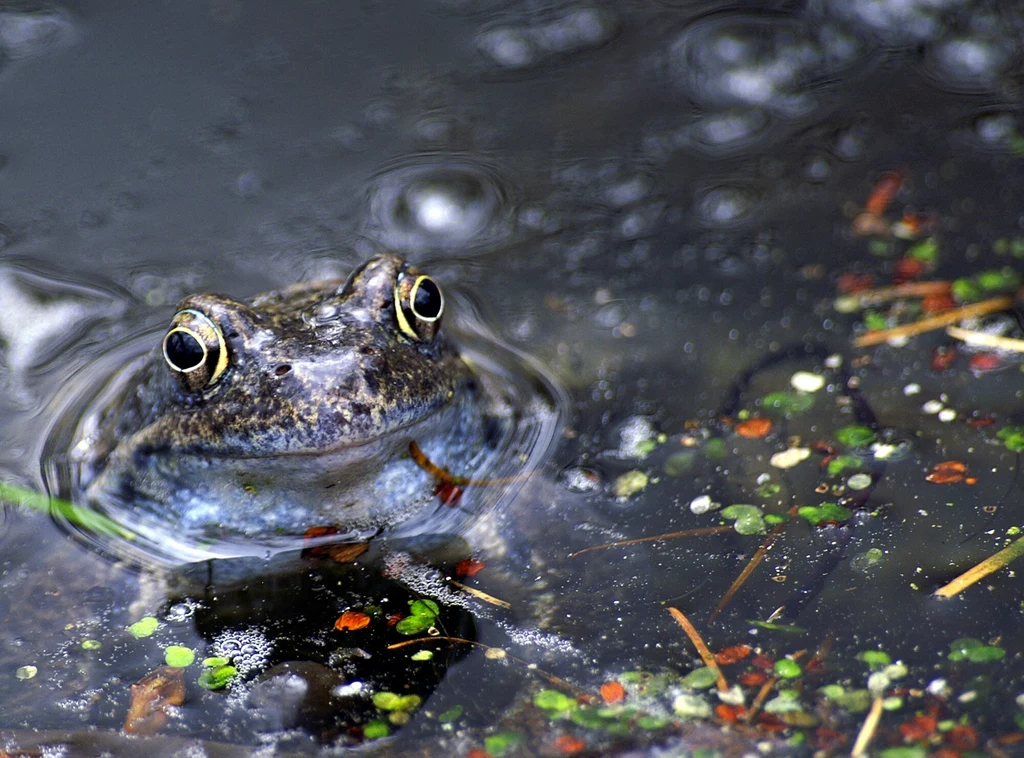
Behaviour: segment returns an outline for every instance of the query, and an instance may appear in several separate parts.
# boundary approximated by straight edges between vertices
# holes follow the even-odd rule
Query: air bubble
[[[937,87],[954,92],[971,92],[992,90],[998,87],[999,81],[1013,60],[1013,50],[1008,41],[968,35],[947,38],[936,44],[930,49],[924,63],[924,71]]]
[[[259,630],[245,630],[243,631],[226,631],[220,634],[214,641],[211,647],[213,656],[228,658],[238,671],[239,675],[244,676],[265,668],[269,660],[273,645],[271,641]]]
[[[504,69],[515,70],[530,68],[543,64],[555,58],[598,47],[610,41],[619,26],[616,17],[607,10],[585,7],[570,10],[543,23],[495,27],[478,34],[476,43],[479,51],[494,64]]]
[[[758,199],[751,191],[735,186],[719,186],[706,191],[697,201],[695,210],[698,218],[706,224],[717,227],[729,227],[745,221],[754,211],[758,205]]]
[[[492,172],[471,163],[450,162],[441,164],[404,166],[388,172],[381,177],[371,195],[367,234],[395,250],[425,250],[455,247],[462,249],[491,242],[507,234],[511,208],[505,187]]]
[[[734,14],[696,23],[679,35],[669,49],[669,67],[672,74],[698,102],[706,106],[729,107],[743,106],[761,108],[790,118],[806,116],[817,108],[820,92],[830,78],[834,79],[839,68],[849,66],[862,56],[863,46],[854,38],[826,25],[817,29],[789,19],[773,19],[741,14]]]
[[[898,46],[924,42],[938,38],[945,31],[942,16],[945,12],[961,5],[960,0],[901,0],[897,2],[890,0],[822,0],[819,4],[821,11],[873,36],[884,44]]]

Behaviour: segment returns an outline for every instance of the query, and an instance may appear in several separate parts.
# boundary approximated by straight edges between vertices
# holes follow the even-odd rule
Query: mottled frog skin
[[[91,457],[83,474],[89,501],[140,531],[164,530],[190,543],[253,540],[268,544],[317,526],[332,526],[357,539],[413,521],[417,532],[442,529],[458,510],[438,505],[430,477],[406,455],[411,439],[442,466],[454,461],[466,471],[484,464],[502,424],[481,384],[441,327],[446,301],[437,283],[396,256],[384,255],[365,262],[346,281],[304,283],[241,302],[222,295],[195,295],[182,300],[161,344],[124,383],[126,389],[100,413],[90,440]]]

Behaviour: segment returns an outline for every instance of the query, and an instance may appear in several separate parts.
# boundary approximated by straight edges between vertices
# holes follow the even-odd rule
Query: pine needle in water
[[[717,689],[723,693],[729,689],[727,682],[719,667],[715,658],[693,625],[683,613],[674,607],[668,607],[668,611],[682,628],[692,643],[706,666],[716,673],[717,679]]]
[[[956,323],[962,320],[1008,309],[1013,306],[1014,297],[1008,295],[994,298],[951,310],[908,324],[887,329],[869,331],[854,340],[853,347],[866,347],[880,344],[896,339],[914,336]]]
[[[1024,538],[1020,538],[1005,548],[976,565],[933,593],[935,597],[946,599],[952,598],[967,588],[995,572],[1005,567],[1011,562],[1024,554]]]

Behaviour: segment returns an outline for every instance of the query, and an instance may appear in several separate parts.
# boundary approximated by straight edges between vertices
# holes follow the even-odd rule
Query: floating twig
[[[448,579],[449,583],[464,592],[483,601],[493,605],[507,609],[512,607],[508,601],[502,600],[483,591],[466,585],[453,579]]]
[[[568,557],[572,558],[588,552],[615,547],[627,546],[649,542],[663,541],[678,538],[722,533],[734,531],[734,527],[730,525],[721,525],[721,526],[698,528],[621,541],[592,546],[570,553]]]
[[[882,714],[883,706],[883,698],[880,694],[874,700],[867,716],[859,732],[851,753],[851,758],[860,758],[865,755],[868,747],[875,733]]]
[[[983,332],[969,330],[954,326],[950,326],[945,330],[948,335],[969,345],[1002,350],[1012,352],[1024,352],[1024,340],[1000,336]]]
[[[914,336],[958,322],[962,320],[1012,308],[1014,296],[1006,295],[953,309],[915,322],[887,329],[869,331],[852,341],[854,347],[866,347],[884,343],[896,339]]]
[[[693,625],[681,611],[674,607],[668,607],[668,611],[684,630],[706,666],[715,672],[717,677],[716,685],[720,692],[728,691],[729,687],[726,680],[713,655]]]
[[[1011,562],[1024,554],[1024,538],[1020,538],[1003,549],[982,561],[933,593],[936,597],[947,599],[954,597],[962,591],[993,573],[1005,567]]]
[[[709,623],[714,620],[739,590],[767,554],[772,545],[788,524],[784,523],[775,527],[745,567],[739,576],[735,579],[721,599],[709,618]],[[789,515],[792,517],[796,515],[796,507],[790,509]]]
[[[546,672],[538,668],[533,664],[510,654],[502,648],[493,647],[479,642],[462,638],[443,636],[417,638],[388,645],[387,650],[394,650],[414,645],[435,642],[446,642],[474,646],[484,649],[486,654],[498,659],[510,659],[523,666],[531,672],[545,679],[554,685],[562,688],[570,692],[577,697],[587,695],[585,691],[554,675]]]
[[[944,279],[938,281],[912,282],[893,286],[889,286],[860,291],[842,295],[836,298],[835,302],[837,310],[844,312],[865,308],[904,298],[923,298],[948,294],[952,284]]]

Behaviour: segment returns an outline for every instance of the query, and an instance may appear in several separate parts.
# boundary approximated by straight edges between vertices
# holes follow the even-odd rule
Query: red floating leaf
[[[966,464],[959,461],[944,461],[935,465],[930,473],[925,477],[927,481],[940,484],[949,484],[963,481],[967,470]]]
[[[626,697],[626,693],[622,685],[614,681],[609,681],[601,685],[600,692],[602,698],[607,705],[615,704],[623,701]]]
[[[950,368],[956,360],[958,353],[953,347],[936,347],[932,354],[931,361],[931,370],[939,372],[944,371]]]
[[[860,274],[850,272],[842,274],[837,284],[838,291],[842,293],[849,294],[858,292],[872,288],[874,285],[874,277],[869,274]]]
[[[767,418],[757,417],[745,420],[736,424],[735,431],[739,436],[750,439],[759,439],[765,437],[770,431],[773,425],[772,421]]]
[[[747,687],[754,687],[762,685],[766,681],[768,680],[768,676],[765,673],[757,671],[750,671],[742,674],[738,680],[741,685]]]
[[[561,735],[555,739],[554,744],[555,748],[564,755],[571,755],[580,752],[585,749],[586,743],[582,740],[576,737],[569,735]]]
[[[972,727],[965,725],[957,725],[947,731],[945,737],[947,743],[954,748],[958,750],[973,750],[979,745],[979,739],[977,733]]]
[[[473,559],[466,559],[461,561],[456,565],[455,570],[456,575],[462,577],[472,577],[479,573],[482,569],[486,567],[486,563]]]
[[[371,620],[370,616],[362,612],[350,611],[346,611],[336,620],[334,626],[336,630],[343,631],[354,631],[365,628],[369,624]]]
[[[715,661],[720,665],[728,665],[744,659],[753,651],[748,645],[739,644],[727,647],[720,651],[715,656]]]
[[[916,715],[913,719],[900,725],[899,730],[905,740],[917,742],[927,740],[935,731],[937,727],[937,722],[934,717],[923,715]]]
[[[972,372],[979,373],[985,373],[1002,367],[1003,363],[1002,359],[996,354],[992,353],[980,353],[971,357],[969,363],[969,367]]]

